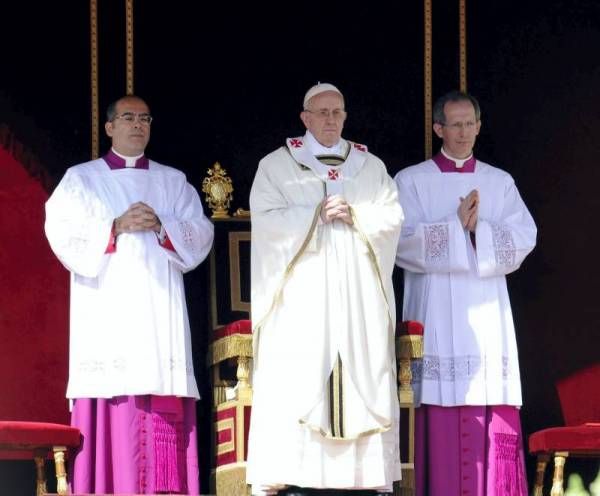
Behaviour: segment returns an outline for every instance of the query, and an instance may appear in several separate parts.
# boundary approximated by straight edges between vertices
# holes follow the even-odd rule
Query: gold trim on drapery
[[[99,155],[99,104],[98,81],[98,33],[97,10],[97,0],[90,0],[90,64],[91,86],[91,158],[96,159]]]
[[[224,337],[217,340],[210,346],[209,359],[210,365],[214,365],[220,362],[230,358],[242,356],[243,357],[252,357],[252,335],[248,334],[244,335],[240,334],[232,334],[234,335]]]
[[[424,121],[425,143],[425,159],[429,159],[432,155],[432,89],[432,4],[431,0],[424,0]]]
[[[467,92],[467,68],[466,23],[466,0],[459,0],[459,62],[460,84],[460,91]]]
[[[344,432],[343,383],[342,379],[343,369],[341,360],[339,353],[329,379],[330,420],[332,437],[336,439],[344,439]]]
[[[134,27],[133,6],[133,0],[126,0],[125,12],[126,20],[126,94],[130,95],[134,94],[134,35],[133,31]]]

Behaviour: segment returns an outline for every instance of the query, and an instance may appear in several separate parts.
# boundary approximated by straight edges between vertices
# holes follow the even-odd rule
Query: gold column
[[[98,42],[97,19],[97,0],[90,0],[90,32],[91,88],[91,158],[96,159],[99,155],[99,109],[98,86]]]
[[[460,82],[460,91],[467,92],[467,66],[466,27],[466,0],[459,0],[459,60]]]
[[[425,159],[431,158],[432,152],[432,0],[424,0],[424,104],[425,148]]]
[[[133,0],[126,0],[126,94],[130,95],[134,94],[134,71],[133,66],[134,62],[133,47]]]

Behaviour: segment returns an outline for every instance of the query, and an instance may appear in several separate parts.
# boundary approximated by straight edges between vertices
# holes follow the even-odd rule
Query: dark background
[[[334,82],[345,95],[349,116],[343,136],[365,144],[387,164],[390,174],[424,159],[423,72],[423,7],[421,2],[364,2],[355,6],[342,2],[276,4],[268,8],[259,2],[207,4],[198,1],[145,2],[135,1],[135,91],[149,102],[154,118],[148,156],[181,169],[199,190],[207,169],[218,159],[235,181],[233,208],[248,207],[248,193],[259,159],[283,143],[284,138],[304,133],[298,116],[304,92],[317,81]],[[508,277],[520,352],[524,399],[522,414],[524,434],[562,422],[554,381],[600,359],[598,280],[599,151],[598,128],[600,116],[600,3],[596,0],[467,1],[468,90],[481,100],[483,127],[476,146],[477,157],[511,172],[539,227],[538,246],[519,271]],[[89,4],[82,0],[47,2],[23,0],[3,3],[0,20],[0,119],[38,156],[54,181],[59,181],[68,166],[90,159]],[[99,5],[99,85],[101,109],[125,92],[125,8],[122,0],[100,0]],[[433,97],[458,86],[458,1],[433,0]],[[201,392],[209,398],[208,378],[203,365],[207,328],[206,267],[186,276]],[[203,490],[208,491],[209,400],[200,407]],[[587,480],[596,474],[597,464],[580,466]],[[532,481],[533,459],[528,457],[528,473]],[[101,150],[109,145],[103,137]]]

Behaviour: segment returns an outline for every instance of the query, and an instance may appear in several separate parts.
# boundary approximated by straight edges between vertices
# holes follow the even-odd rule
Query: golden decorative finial
[[[203,179],[202,191],[206,194],[206,200],[213,213],[211,218],[229,218],[228,209],[233,196],[233,188],[231,178],[227,176],[226,170],[222,168],[219,162],[215,162],[213,166],[207,170],[208,176]]]

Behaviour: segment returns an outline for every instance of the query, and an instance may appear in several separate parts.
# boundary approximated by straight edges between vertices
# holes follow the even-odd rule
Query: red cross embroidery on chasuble
[[[291,139],[290,142],[291,146],[295,148],[298,148],[303,146],[303,144],[302,140],[298,139]]]
[[[339,170],[337,169],[330,169],[328,172],[328,179],[331,180],[338,180],[339,178]]]

